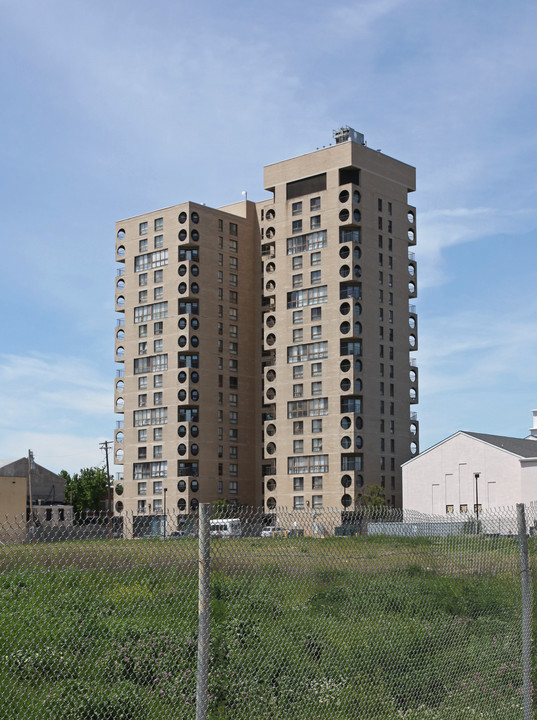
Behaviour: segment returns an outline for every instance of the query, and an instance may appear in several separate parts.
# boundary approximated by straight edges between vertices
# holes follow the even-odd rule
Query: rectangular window
[[[302,477],[296,477],[294,478],[293,479],[293,489],[295,492],[304,490],[304,478]]]
[[[341,413],[362,413],[362,398],[357,397],[341,396],[340,401]]]
[[[229,468],[229,475],[234,477],[238,476],[238,464],[230,463]]]
[[[219,253],[218,256],[218,266],[223,266],[223,254]]]
[[[295,270],[301,269],[303,265],[303,257],[304,256],[300,255],[292,258],[292,269]]]
[[[159,391],[154,393],[153,404],[156,405],[162,405],[163,401],[163,393]]]
[[[154,221],[154,229],[155,231],[159,231],[163,229],[163,219],[161,216],[160,218],[156,218]]]
[[[322,363],[320,362],[315,362],[317,363],[312,363],[311,368],[311,373],[312,377],[317,376],[322,376]]]
[[[320,339],[322,336],[322,327],[323,326],[320,325],[316,326],[312,326],[311,329],[311,339]]]
[[[293,475],[298,474],[313,473],[317,474],[320,473],[329,472],[329,466],[328,455],[313,455],[292,457],[288,457],[288,473]]]
[[[156,481],[154,482],[153,483],[153,494],[162,494],[162,488],[163,490],[162,481]]]
[[[322,447],[323,443],[322,438],[313,438],[312,441],[312,452],[322,452]]]
[[[148,299],[148,291],[146,290],[142,290],[144,291],[139,291],[138,296],[138,301],[141,305],[141,303],[146,303]]]
[[[312,266],[321,264],[321,253],[322,252],[318,251],[317,252],[313,252],[311,255],[310,260]]]
[[[163,340],[161,339],[156,339],[158,340],[154,340],[154,352],[157,353],[161,353],[163,349]]]
[[[302,341],[303,337],[303,329],[301,328],[293,330],[293,342],[297,342]]]
[[[237,494],[238,492],[238,482],[236,481],[230,481],[229,484],[229,490],[230,494]],[[234,468],[238,466],[234,465],[230,465],[230,475],[237,475],[238,471],[234,473],[231,470],[232,466]]]
[[[314,197],[310,199],[310,211],[317,211],[321,209],[321,199],[319,195],[318,197]]]
[[[303,321],[303,310],[293,311],[293,324],[301,324]]]
[[[234,237],[238,236],[238,226],[236,223],[230,222],[229,225],[229,234]]]
[[[231,303],[236,304],[238,303],[238,295],[237,291],[230,290],[229,293],[229,299]]]
[[[323,488],[323,477],[321,476],[312,476],[312,490],[322,490]]]
[[[140,255],[135,257],[135,272],[149,269],[166,265],[168,264],[168,250],[164,249],[147,254]]]
[[[138,389],[143,390],[141,389],[146,389],[148,384],[147,381],[147,376],[143,376],[138,378]]]
[[[146,286],[148,281],[148,274],[146,273],[141,273],[139,276],[139,286]]]
[[[199,248],[189,248],[179,247],[179,261],[188,261],[190,260],[198,262],[199,260]]]
[[[143,235],[147,234],[148,230],[148,222],[142,222],[140,223],[139,224],[139,235]]]
[[[298,379],[303,378],[303,365],[295,365],[293,368],[293,379]]]
[[[321,395],[322,393],[322,381],[316,381],[311,383],[311,394],[314,395]]]
[[[145,447],[138,447],[138,459],[146,459],[147,453],[147,448]]]
[[[134,308],[134,323],[139,323],[146,322],[152,319],[156,319],[168,317],[168,301],[157,303]]]
[[[303,434],[304,429],[303,422],[304,421],[294,421],[293,424],[293,434],[295,435],[299,435]]]
[[[304,507],[304,496],[295,496],[293,499],[293,508],[296,509],[303,509]]]
[[[138,343],[138,354],[141,355],[146,354],[147,352],[147,342],[145,341],[143,342]]]
[[[229,353],[232,355],[237,355],[238,353],[238,343],[231,341],[229,343]]]
[[[293,216],[300,215],[302,212],[302,202],[300,201],[298,202],[292,203],[292,214]]]
[[[289,292],[287,294],[287,309],[299,308],[310,305],[322,304],[327,302],[327,285],[320,286]]]
[[[164,243],[162,233],[158,235],[154,236],[154,248],[157,249],[162,248]]]
[[[140,429],[142,430],[138,430],[138,442],[146,442],[147,440],[147,429]]]
[[[146,501],[144,500],[138,500],[137,505],[137,512],[140,514],[144,514],[146,511]]]
[[[322,495],[313,495],[312,498],[312,507],[315,509],[319,509],[323,507],[323,499]]]
[[[301,418],[301,417],[327,415],[328,413],[328,398],[316,398],[312,399],[291,401],[287,403],[287,415],[288,419]]]
[[[293,387],[293,397],[297,398],[298,397],[302,397],[303,395],[303,385],[301,384],[294,384]]]
[[[234,325],[230,325],[229,328],[229,336],[233,338],[237,338],[238,336],[238,326]]]
[[[235,273],[230,273],[229,276],[229,282],[230,286],[235,287],[239,286],[238,285],[238,275],[234,274]]]
[[[137,488],[138,490],[137,494],[140,495],[146,495],[147,493],[147,483],[145,482],[138,482]]]
[[[162,427],[157,427],[153,429],[153,441],[162,441],[163,433]]]
[[[315,215],[310,217],[310,229],[314,230],[320,228],[321,226],[321,216],[319,215]]]
[[[327,245],[327,230],[320,230],[303,235],[287,238],[287,255],[291,255],[298,254],[309,251],[319,250]]]
[[[322,359],[328,357],[328,345],[327,341],[298,345],[287,347],[287,363],[292,364],[306,361]],[[349,345],[352,343],[346,343]]]
[[[237,321],[238,319],[238,309],[236,308],[229,308],[229,319],[232,321]]]
[[[301,233],[302,231],[302,220],[296,220],[292,221],[292,233]]]
[[[303,281],[303,275],[301,274],[296,274],[292,276],[292,280],[293,288],[297,288],[302,287]]]
[[[155,335],[159,335],[163,334],[163,323],[164,322],[160,321],[154,323],[154,333]]]
[[[233,239],[230,239],[229,242],[229,249],[230,251],[235,253],[238,252],[238,241]]]
[[[294,440],[293,443],[293,451],[295,454],[302,453],[304,449],[303,444],[303,440]]]
[[[311,271],[311,283],[312,285],[321,283],[321,270]]]
[[[238,405],[238,395],[235,393],[230,393],[229,398],[229,406],[232,407],[237,407]]]
[[[311,425],[312,429],[312,433],[322,433],[322,420],[318,419],[313,419]]]
[[[153,458],[156,459],[161,459],[162,457],[162,445],[156,445],[154,446],[153,447]]]

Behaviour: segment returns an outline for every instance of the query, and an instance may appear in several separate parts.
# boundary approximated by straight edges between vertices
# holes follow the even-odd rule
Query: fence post
[[[531,720],[532,714],[531,656],[531,587],[528,548],[526,529],[525,508],[523,503],[518,503],[517,508],[517,519],[519,543],[521,579],[522,607],[522,666],[523,676],[524,720]]]
[[[208,691],[209,647],[210,615],[210,504],[202,502],[199,506],[199,600],[198,623],[198,648],[197,671],[196,708],[196,720],[207,720]]]

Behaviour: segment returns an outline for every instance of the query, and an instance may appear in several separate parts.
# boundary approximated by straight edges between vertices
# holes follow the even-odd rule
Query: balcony
[[[116,378],[120,378],[124,377],[124,368],[121,368],[116,370]]]
[[[116,319],[116,327],[124,327],[125,323],[125,318],[123,317]]]
[[[122,420],[118,420],[115,424],[116,430],[119,430],[124,428],[124,421]]]
[[[125,273],[125,268],[124,266],[116,269],[116,277],[120,277],[124,275]]]

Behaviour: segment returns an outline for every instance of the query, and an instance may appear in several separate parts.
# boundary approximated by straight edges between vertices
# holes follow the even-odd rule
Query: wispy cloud
[[[35,354],[30,356],[0,355],[0,382],[3,388],[3,412],[0,421],[0,457],[18,457],[24,455],[29,447],[38,448],[48,457],[55,458],[54,467],[70,462],[79,465],[93,457],[95,463],[99,457],[98,438],[107,437],[111,439],[113,423],[112,403],[113,399],[111,382],[101,377],[95,367],[85,359],[74,356],[58,356],[46,354]]]

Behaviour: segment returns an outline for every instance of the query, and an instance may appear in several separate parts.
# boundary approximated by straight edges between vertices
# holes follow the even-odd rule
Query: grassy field
[[[275,539],[247,538],[212,542],[211,621],[209,717],[213,719],[368,719],[449,720],[481,717],[502,720],[521,717],[520,626],[520,585],[517,541],[497,539],[392,540],[383,538]],[[102,541],[1,546],[0,550],[0,686],[2,717],[8,720],[162,720],[194,717],[197,628],[197,540]]]

